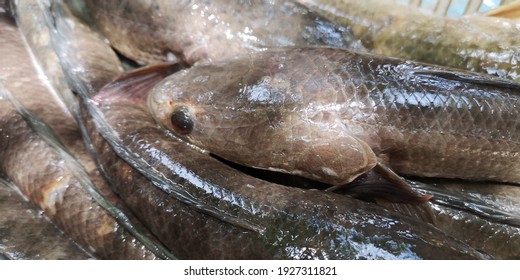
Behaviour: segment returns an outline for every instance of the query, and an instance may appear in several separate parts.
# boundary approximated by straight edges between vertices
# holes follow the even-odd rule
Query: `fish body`
[[[102,48],[91,49],[79,65],[70,63],[68,56],[78,52],[71,44],[60,44],[60,60],[76,91],[83,97],[83,115],[91,144],[102,169],[119,195],[153,233],[179,258],[200,259],[325,259],[464,258],[487,258],[464,244],[444,235],[432,226],[388,211],[381,207],[348,197],[286,187],[254,178],[234,169],[167,134],[154,121],[146,105],[148,92],[161,76],[147,69],[122,75],[97,93],[94,86],[109,73],[109,65],[99,64],[95,53],[110,51]],[[168,68],[163,68],[161,75],[172,73]],[[75,71],[79,66],[83,71]]]
[[[155,255],[142,246],[136,239],[123,228],[113,216],[94,199],[90,188],[92,184],[86,173],[75,160],[62,149],[58,141],[51,135],[46,133],[51,130],[26,111],[21,113],[12,102],[2,85],[0,89],[0,173],[16,184],[22,194],[35,205],[40,208],[47,217],[69,236],[84,248],[97,257],[113,259],[156,259]]]
[[[158,257],[141,243],[142,236],[128,214],[123,213],[120,202],[97,171],[93,159],[88,153],[74,116],[74,110],[78,103],[66,84],[54,51],[43,15],[41,3],[37,1],[12,1],[12,11],[17,15],[16,22],[5,15],[0,16],[1,48],[12,55],[1,57],[2,68],[0,68],[2,104],[0,156],[0,173],[14,183],[28,200],[41,209],[52,222],[83,248],[96,257],[114,259],[154,259]],[[69,24],[75,25],[70,19]],[[36,166],[26,164],[30,162]]]
[[[263,50],[268,47],[312,45],[330,45],[340,47],[360,47],[359,42],[351,37],[348,29],[339,27],[302,6],[289,1],[241,1],[237,0],[229,1],[220,0],[214,1],[201,0],[191,1],[107,1],[87,0],[86,4],[97,24],[114,47],[126,56],[142,63],[147,63],[177,59],[183,60],[189,64],[202,60],[218,61],[239,55]]]
[[[164,133],[163,129],[155,124],[146,106],[146,98],[151,84],[148,80],[150,72],[145,69],[138,76],[133,73],[123,75],[94,96],[97,79],[107,77],[96,73],[107,73],[104,65],[91,60],[98,56],[85,56],[80,65],[67,63],[68,54],[78,53],[74,48],[67,48],[68,44],[62,44],[60,60],[76,91],[82,95],[87,110],[83,111],[92,145],[104,171],[118,193],[153,233],[179,257],[200,259],[243,258],[309,259],[316,258],[366,259],[419,258],[487,258],[464,244],[444,235],[432,226],[388,211],[378,206],[346,197],[321,192],[300,190],[271,183],[248,176]],[[96,49],[86,52],[92,54],[104,49]],[[84,70],[75,71],[79,66]],[[232,244],[226,241],[234,239]]]
[[[520,70],[518,62],[520,58],[520,23],[515,20],[471,15],[454,18],[433,15],[422,12],[417,9],[409,8],[394,2],[375,0],[366,1],[344,0],[298,0],[297,2],[307,6],[340,25],[350,28],[355,38],[360,40],[366,48],[372,52],[379,54],[474,71],[520,81]]]
[[[443,205],[434,204],[432,207],[436,216],[437,227],[447,234],[461,240],[482,252],[485,252],[493,256],[497,259],[513,259],[517,260],[520,256],[520,228],[487,220],[482,218],[477,215],[468,212]],[[470,235],[466,234],[471,231]],[[488,186],[482,186],[487,188]]]
[[[304,48],[268,51],[218,64],[199,65],[172,75],[155,87],[149,97],[149,106],[157,121],[180,137],[223,158],[245,165],[288,172],[331,184],[344,184],[371,169],[379,162],[383,162],[396,172],[405,175],[455,178],[520,183],[519,106],[518,84],[512,82],[395,59],[331,48]]]
[[[3,50],[11,54],[0,57],[1,68],[0,76],[6,88],[10,90],[24,106],[28,108],[42,119],[44,122],[49,124],[64,144],[71,149],[76,146],[81,145],[81,137],[75,121],[64,105],[46,81],[46,77],[38,68],[34,56],[29,49],[15,20],[6,14],[0,14],[0,44]],[[32,32],[36,33],[39,30],[45,30],[40,26]],[[35,5],[26,5],[31,2],[22,2],[27,6],[33,6]]]
[[[520,59],[520,41],[517,35],[520,30],[520,24],[513,20],[476,16],[464,16],[457,18],[443,17],[429,14],[392,2],[374,0],[368,1],[338,1],[316,0],[280,1],[106,1],[87,0],[87,4],[97,24],[114,47],[128,57],[144,64],[169,60],[182,60],[190,64],[203,60],[220,61],[240,55],[264,50],[270,47],[300,47],[312,45],[325,45],[368,51],[384,55],[486,73],[514,80],[520,79],[520,69],[517,63]]]
[[[458,180],[421,179],[415,178],[414,185],[426,192],[433,194],[432,207],[436,217],[436,226],[444,232],[465,242],[480,251],[488,253],[498,259],[518,259],[520,255],[520,188],[516,185],[464,181]]]
[[[24,200],[16,190],[17,187],[6,181],[0,178],[0,211],[2,214],[0,217],[0,255],[5,255],[10,259],[92,259],[92,256],[80,248],[69,238],[61,232],[48,220],[44,217],[35,209],[30,206],[28,202]]]
[[[431,225],[387,211],[381,207],[345,196],[318,191],[293,188],[267,182],[247,175],[224,164],[165,133],[161,127],[155,125],[146,105],[146,98],[150,84],[144,86],[138,76],[129,75],[121,77],[105,87],[86,104],[92,117],[89,131],[99,158],[118,192],[162,241],[180,258],[287,259],[333,259],[480,258],[472,249],[442,234]],[[233,245],[224,241],[234,239]],[[152,182],[143,180],[143,175]]]

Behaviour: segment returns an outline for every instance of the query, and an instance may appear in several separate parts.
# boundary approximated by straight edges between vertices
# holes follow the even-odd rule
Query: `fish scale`
[[[464,245],[449,238],[437,238],[443,234],[431,226],[406,217],[397,216],[375,205],[356,200],[350,197],[286,187],[251,177],[216,160],[176,139],[154,124],[146,106],[145,98],[134,98],[137,94],[146,96],[153,83],[136,88],[133,83],[142,71],[146,74],[155,69],[161,74],[161,70],[153,67],[122,76],[107,86],[85,104],[93,118],[86,118],[90,136],[99,159],[118,193],[141,218],[147,226],[178,256],[184,258],[272,258],[276,259],[395,258],[459,258],[487,257],[478,254]],[[127,164],[129,163],[138,169],[142,174]]]
[[[106,258],[135,258],[152,259],[156,258],[152,253],[136,244],[136,240],[123,228],[118,226],[117,221],[107,213],[105,209],[95,202],[82,184],[80,176],[71,164],[70,159],[64,158],[62,152],[46,140],[43,135],[35,131],[32,123],[20,115],[7,99],[0,100],[0,106],[2,110],[0,116],[0,159],[0,169],[2,174],[7,174],[25,196],[33,203],[39,206],[47,217],[81,246],[95,255]],[[26,168],[27,163],[34,163],[30,168]],[[2,87],[1,95],[4,96],[4,88]]]
[[[147,0],[111,2],[95,0],[85,1],[97,24],[113,46],[125,55],[144,64],[175,59],[183,60],[190,64],[203,60],[219,61],[239,55],[263,50],[268,47],[316,45],[325,45],[363,49],[358,41],[353,38],[349,29],[334,24],[302,6],[290,1],[269,0],[255,1],[227,0],[209,1],[205,0],[189,1],[153,1]]]
[[[158,258],[152,251],[158,247],[146,232],[124,206],[97,171],[93,158],[88,153],[73,115],[78,104],[73,93],[69,90],[52,44],[49,40],[51,35],[43,14],[48,13],[38,1],[12,1],[12,11],[16,16],[16,22],[3,15],[0,19],[1,46],[12,55],[0,57],[3,66],[0,70],[0,77],[5,77],[5,93],[10,96],[12,104],[4,108],[16,117],[4,119],[8,123],[2,123],[2,134],[11,139],[18,139],[18,143],[6,141],[1,143],[3,160],[0,167],[5,176],[13,180],[30,200],[41,207],[53,222],[84,248],[97,257],[122,259],[137,258],[153,259]],[[111,65],[110,69],[121,69],[117,56],[113,54],[101,58],[105,63]],[[66,22],[79,28],[85,27],[74,19]],[[90,40],[92,34],[84,33],[83,39]],[[40,163],[35,167],[27,166],[27,162]],[[18,124],[23,127],[11,127]],[[164,258],[163,252],[157,252]],[[78,42],[71,41],[70,45]]]
[[[372,0],[359,1],[351,0],[295,0],[339,25],[350,29],[355,38],[360,40],[369,51],[386,56],[396,57],[479,72],[519,81],[520,77],[520,69],[518,63],[520,59],[520,42],[518,34],[520,29],[520,24],[515,20],[474,15],[470,15],[454,18],[428,14],[418,9],[405,6],[394,1]]]
[[[93,257],[81,249],[39,213],[37,209],[33,209],[26,200],[23,199],[16,190],[16,186],[0,178],[0,211],[4,214],[0,216],[0,257],[3,253],[11,259],[88,259]]]
[[[490,76],[480,75],[347,50],[322,47],[318,48],[274,49],[216,65],[204,64],[194,66],[180,76],[172,75],[154,89],[149,101],[155,117],[163,126],[176,132],[169,114],[177,108],[185,108],[193,122],[193,131],[178,136],[225,159],[253,167],[277,169],[331,184],[349,183],[364,167],[366,171],[372,168],[364,160],[374,154],[395,171],[404,175],[456,178],[520,183],[519,135],[520,98],[518,84]],[[246,98],[241,91],[245,87],[250,89],[259,87],[268,92],[276,92],[276,102]],[[218,80],[218,87],[214,87],[214,98],[211,103],[195,102],[195,97]],[[236,126],[254,126],[254,132],[249,135],[234,134]],[[200,75],[207,76],[212,71],[214,76],[197,85],[186,82]],[[243,73],[240,83],[221,83],[224,77],[237,75]],[[266,123],[268,111],[277,112],[278,118],[272,123]],[[341,137],[351,137],[364,142],[349,142]],[[316,85],[300,84],[302,80],[313,80]],[[272,82],[284,79],[289,82],[283,85]],[[284,64],[276,69],[269,65]],[[467,104],[489,104],[480,107]],[[328,147],[323,149],[322,143],[327,143]]]

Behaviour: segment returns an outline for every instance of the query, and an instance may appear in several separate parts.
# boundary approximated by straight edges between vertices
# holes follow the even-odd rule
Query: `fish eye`
[[[185,135],[190,133],[193,129],[194,124],[192,119],[191,119],[189,111],[187,107],[183,106],[179,106],[173,110],[170,120],[174,130],[178,133],[182,135]]]

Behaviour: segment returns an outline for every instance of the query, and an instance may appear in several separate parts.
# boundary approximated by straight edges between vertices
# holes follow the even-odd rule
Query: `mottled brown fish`
[[[509,19],[471,15],[453,18],[428,14],[416,9],[406,7],[394,1],[370,0],[366,1],[346,0],[297,0],[296,2],[303,4],[334,22],[351,30],[355,38],[360,40],[366,48],[372,52],[384,55],[447,66],[495,75],[504,78],[520,81],[520,37],[520,22]]]
[[[87,104],[92,115],[91,136],[99,158],[119,193],[176,255],[185,258],[250,258],[333,259],[470,258],[477,257],[472,250],[446,236],[432,226],[407,217],[393,214],[374,204],[360,201],[350,197],[313,190],[304,190],[271,183],[248,176],[164,133],[154,122],[146,107],[146,98],[148,91],[155,81],[154,70],[162,73],[165,69],[154,67],[153,70],[145,69],[122,76],[107,86]],[[154,183],[147,183],[139,173],[119,158],[115,157],[107,144],[93,128],[93,124],[120,156],[130,163]],[[226,241],[230,238],[236,241],[232,244]]]
[[[349,30],[334,24],[306,8],[291,1],[271,0],[252,1],[228,0],[165,1],[135,0],[109,1],[87,0],[86,4],[100,29],[110,41],[111,45],[128,57],[142,63],[150,63],[171,60],[176,58],[191,64],[201,60],[217,61],[243,54],[264,50],[269,47],[324,45],[343,47],[360,48],[359,41],[353,40]]]
[[[368,204],[346,197],[314,191],[307,191],[284,187],[246,176],[207,156],[199,153],[181,142],[171,142],[172,138],[154,125],[145,104],[147,88],[151,86],[149,78],[154,79],[154,71],[145,70],[125,75],[106,88],[105,92],[92,100],[86,99],[86,103],[94,114],[95,124],[106,124],[96,127],[111,141],[122,135],[119,143],[110,142],[118,153],[147,175],[150,181],[116,155],[112,149],[93,127],[93,123],[89,121],[88,128],[100,161],[117,191],[155,234],[181,258],[480,258],[484,257],[465,245],[446,236],[431,226],[392,214],[374,205]],[[71,61],[70,54],[77,54],[81,47],[61,43],[60,55],[70,77],[76,77],[76,89],[86,97],[94,93],[96,81],[97,71],[101,71],[103,80],[113,72],[103,70],[105,65],[96,62],[100,49],[81,52],[80,66]],[[233,247],[226,241],[230,238],[236,241]],[[134,152],[140,157],[131,157]]]
[[[0,178],[0,214],[0,260],[3,254],[9,259],[16,259],[14,260],[27,259],[37,260],[44,259],[92,259],[95,258],[80,248],[68,237],[57,229],[50,221],[40,214],[38,210],[30,206],[28,202],[24,200],[16,190],[17,187],[6,181]]]
[[[156,259],[155,254],[147,249],[137,240],[103,207],[92,188],[92,183],[86,173],[74,159],[62,149],[58,140],[48,133],[50,130],[28,112],[18,111],[20,107],[12,103],[5,88],[0,83],[0,173],[8,178],[17,185],[21,192],[63,231],[84,248],[97,257],[112,259]]]
[[[75,102],[62,101],[64,94],[55,94],[66,88],[66,84],[59,85],[64,78],[60,71],[56,56],[53,52],[39,2],[33,1],[12,1],[13,12],[16,13],[19,26],[5,14],[0,14],[0,46],[11,55],[1,57],[0,79],[2,77],[1,98],[2,115],[0,122],[0,173],[18,186],[21,192],[64,232],[87,251],[99,258],[153,259],[158,258],[153,251],[157,249],[142,240],[151,240],[123,212],[113,205],[122,206],[117,198],[108,188],[105,181],[97,172],[96,167],[83,142],[78,125],[70,113],[75,109],[69,106]],[[32,52],[26,43],[35,48],[36,52]],[[69,90],[70,100],[75,98]],[[45,74],[52,74],[48,79]],[[28,161],[35,165],[27,165]],[[41,70],[48,70],[44,74]]]
[[[387,211],[376,205],[356,200],[348,197],[313,191],[308,191],[281,186],[250,177],[220,162],[165,134],[162,128],[157,126],[147,109],[146,100],[148,90],[158,79],[176,69],[163,66],[142,70],[121,76],[92,99],[94,79],[98,75],[85,75],[89,71],[74,71],[78,66],[69,62],[66,54],[78,53],[72,44],[60,44],[60,59],[77,90],[81,94],[92,117],[86,116],[90,138],[106,173],[120,195],[150,229],[180,258],[291,258],[295,259],[310,258],[486,258],[464,244],[445,236],[432,226]],[[105,72],[91,56],[86,56],[81,67],[86,70]],[[103,139],[100,133],[109,141],[111,146]],[[60,39],[66,39],[66,31]]]
[[[520,183],[520,128],[518,121],[520,114],[519,85],[514,82],[395,59],[331,48],[298,48],[271,50],[217,64],[201,64],[172,75],[155,87],[149,97],[149,106],[156,120],[179,137],[228,160],[254,167],[291,173],[335,185],[347,183],[371,169],[394,176],[382,167],[386,165],[399,174],[406,175]]]

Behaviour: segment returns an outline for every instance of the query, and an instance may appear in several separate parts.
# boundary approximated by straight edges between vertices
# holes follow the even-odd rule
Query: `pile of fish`
[[[520,20],[471,14],[455,18],[423,12],[388,0],[201,1],[0,0],[0,175],[0,259],[470,259],[520,259],[520,105]]]

